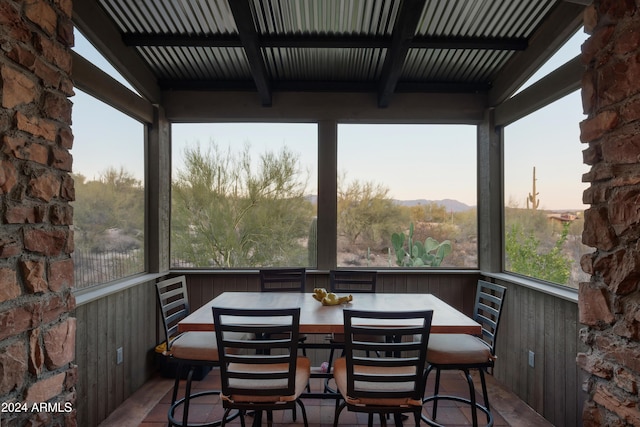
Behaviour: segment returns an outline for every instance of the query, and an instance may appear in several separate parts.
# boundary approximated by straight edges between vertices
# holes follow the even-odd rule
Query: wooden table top
[[[376,311],[393,311],[433,309],[434,313],[432,321],[431,333],[450,333],[481,334],[481,326],[470,318],[431,294],[381,293],[354,293],[351,303],[335,306],[324,306],[313,298],[312,293],[272,292],[224,292],[191,314],[180,322],[178,328],[180,332],[193,330],[214,331],[212,307],[241,308],[257,309],[266,308],[284,308],[301,307],[300,326],[300,333],[340,333],[344,332],[342,311],[344,307]]]

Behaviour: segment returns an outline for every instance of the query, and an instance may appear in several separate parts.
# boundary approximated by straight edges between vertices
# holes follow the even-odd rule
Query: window
[[[75,249],[73,255],[76,290],[113,281],[142,272],[145,268],[144,232],[145,225],[144,210],[145,191],[144,184],[144,125],[76,88],[73,99],[73,123],[74,145],[72,151],[74,160],[72,176],[74,180],[76,199],[72,204],[74,209],[74,233]],[[106,62],[77,31],[75,51],[115,75],[115,71],[106,66]]]
[[[338,127],[338,158],[337,267],[438,267],[477,268],[477,226],[476,127],[445,125],[361,125],[343,124]]]
[[[580,257],[593,250],[581,244],[584,207],[581,196],[588,185],[581,182],[582,175],[589,170],[582,160],[582,151],[585,147],[580,144],[578,123],[584,119],[580,93],[577,91],[505,127],[504,136],[504,187],[505,201],[504,220],[505,224],[504,235],[505,246],[504,263],[506,271],[574,288],[582,281],[589,280],[589,276],[580,268]],[[581,29],[524,84],[523,89],[579,54],[581,45],[588,36]]]
[[[218,124],[173,124],[172,129],[172,208],[171,231],[171,268],[247,268],[297,266],[316,267],[317,124],[222,123]]]
[[[75,249],[73,254],[76,288],[83,288],[115,280],[144,271],[144,150],[143,146],[144,134],[143,125],[77,89],[73,100],[74,164],[72,176],[75,184],[76,198],[74,205],[74,229]]]
[[[578,123],[582,120],[581,93],[575,92],[505,127],[504,147],[505,219],[505,269],[511,272],[576,288],[579,282],[588,280],[588,276],[580,269],[580,256],[592,250],[581,243],[584,206],[581,198],[586,186],[580,179],[589,169],[583,165]]]

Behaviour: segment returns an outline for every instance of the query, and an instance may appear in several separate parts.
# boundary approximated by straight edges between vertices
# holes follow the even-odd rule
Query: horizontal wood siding
[[[150,378],[155,371],[154,350],[157,341],[156,300],[154,282],[146,282],[139,285],[88,303],[76,307],[77,330],[76,341],[76,363],[78,367],[77,396],[77,426],[95,427]],[[116,350],[119,346],[123,348],[123,363],[116,366]]]
[[[516,284],[497,281],[508,288],[506,302],[498,336],[495,377],[535,410],[556,426],[581,426],[583,403],[587,397],[582,390],[584,376],[576,363],[577,352],[584,351],[584,344],[579,340],[578,303],[565,300]],[[528,358],[530,349],[535,354],[534,367],[529,367]]]

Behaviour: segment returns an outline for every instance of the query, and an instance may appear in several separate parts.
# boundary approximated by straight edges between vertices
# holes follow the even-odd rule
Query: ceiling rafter
[[[235,20],[241,42],[245,52],[253,78],[263,106],[271,106],[272,102],[272,93],[266,68],[261,52],[257,33],[249,2],[248,0],[230,0],[229,5]]]
[[[390,48],[392,44],[392,37],[350,36],[311,36],[298,35],[294,36],[261,36],[259,40],[259,47],[265,48]],[[409,49],[469,49],[522,51],[526,49],[528,44],[526,38],[488,37],[430,37],[420,36],[412,39],[409,45]],[[189,47],[243,47],[241,39],[235,35],[170,35],[131,33],[123,35],[124,44],[131,47],[139,47],[143,46],[152,47],[172,46]]]
[[[415,35],[416,31],[426,0],[404,0],[396,17],[393,29],[392,42],[391,46],[386,55],[382,70],[378,94],[378,106],[384,108],[388,106],[391,98],[401,74],[404,63],[410,47],[411,42]]]

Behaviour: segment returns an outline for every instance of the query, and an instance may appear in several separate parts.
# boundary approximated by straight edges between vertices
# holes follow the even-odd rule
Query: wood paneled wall
[[[498,335],[497,352],[498,357],[495,367],[495,377],[535,410],[557,427],[582,425],[582,410],[586,395],[582,390],[582,384],[585,378],[584,374],[576,364],[577,353],[584,350],[583,345],[579,338],[578,306],[576,302],[569,301],[525,287],[502,281],[497,281],[508,287],[505,306]],[[529,350],[534,352],[534,367],[530,367],[528,363]]]
[[[154,356],[157,333],[155,282],[145,282],[138,285],[94,301],[76,307],[77,330],[76,341],[76,363],[78,367],[77,394],[77,426],[95,427],[153,375],[155,367]],[[119,346],[123,348],[123,364],[116,365],[116,350]]]

